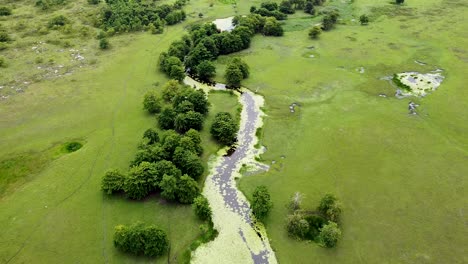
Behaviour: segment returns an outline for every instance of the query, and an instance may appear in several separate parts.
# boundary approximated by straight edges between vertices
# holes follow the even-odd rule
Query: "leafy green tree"
[[[145,94],[143,102],[144,109],[145,109],[150,113],[152,114],[157,113],[161,111],[161,101],[156,92],[154,91],[149,91]]]
[[[236,27],[231,31],[231,34],[234,34],[239,36],[242,42],[243,43],[242,48],[245,49],[249,48],[251,41],[252,36],[253,38],[253,33],[251,29],[249,27],[241,25],[240,25]]]
[[[182,172],[182,173],[186,174],[195,179],[197,179],[203,174],[204,170],[203,164],[201,160],[195,152],[191,151],[179,146],[174,152],[173,161]]]
[[[280,23],[273,17],[268,17],[266,20],[263,30],[263,34],[267,36],[282,36],[284,33],[283,29]]]
[[[123,189],[127,196],[132,199],[140,200],[144,198],[153,190],[157,187],[159,183],[157,178],[157,172],[154,163],[143,162],[138,165],[131,168],[128,175],[125,179]]]
[[[174,109],[177,114],[182,114],[186,113],[190,111],[194,111],[194,106],[190,101],[186,100],[183,101],[179,103],[174,105]]]
[[[321,200],[318,210],[321,213],[325,216],[326,216],[328,220],[335,222],[337,222],[342,211],[341,204],[335,196],[331,194],[326,194]]]
[[[367,25],[369,23],[369,19],[367,15],[363,14],[364,15],[361,15],[359,19],[362,26],[363,25]]]
[[[266,2],[262,2],[261,4],[261,8],[264,8],[270,11],[273,11],[278,10],[278,4],[274,2],[270,2],[268,1]]]
[[[175,166],[171,161],[166,160],[162,160],[155,163],[156,173],[157,178],[162,180],[163,176],[165,175],[170,176],[175,178],[179,178],[182,174],[180,169]]]
[[[174,126],[177,131],[181,133],[184,133],[190,129],[201,130],[203,125],[204,118],[203,115],[197,112],[193,111],[188,111],[190,112],[178,114],[175,119]]]
[[[191,102],[192,103],[194,107],[194,111],[204,115],[208,113],[210,104],[204,91],[202,90],[189,90],[189,94],[186,94],[187,100]]]
[[[250,71],[249,66],[243,60],[238,57],[234,57],[230,62],[230,64],[238,65],[236,66],[241,70],[242,74],[242,75],[244,79],[249,77]]]
[[[208,201],[204,196],[200,195],[194,199],[194,200],[192,207],[195,213],[199,218],[201,220],[207,221],[211,221],[212,213],[212,211]]]
[[[161,129],[173,129],[176,115],[177,114],[172,108],[166,107],[161,112],[158,117],[158,123]]]
[[[175,200],[177,192],[177,178],[173,176],[170,176],[165,174],[162,178],[160,185],[161,191],[162,189],[161,196],[165,199],[171,201]]]
[[[108,194],[110,194],[122,191],[124,183],[125,175],[120,172],[117,170],[111,170],[107,172],[106,173],[103,178],[101,184],[101,189]]]
[[[156,162],[162,160],[166,158],[166,153],[160,144],[154,144],[152,145],[147,145],[142,148],[138,150],[133,161],[132,161],[130,165],[134,166],[138,165],[143,162],[149,162],[151,163]]]
[[[200,43],[195,47],[195,48],[191,50],[186,59],[185,64],[187,68],[191,68],[195,69],[199,63],[200,64],[203,61],[207,60],[211,60],[214,58],[212,53],[210,53],[206,47]]]
[[[173,65],[171,68],[169,75],[170,78],[175,80],[182,81],[185,77],[185,71],[183,66]]]
[[[315,13],[315,9],[313,3],[311,1],[307,1],[304,6],[304,12],[309,14],[314,15]]]
[[[258,219],[262,221],[265,219],[273,205],[271,201],[271,198],[269,193],[267,187],[262,185],[263,186],[257,186],[255,190],[254,190],[252,202],[251,204],[251,208],[253,213],[257,218]]]
[[[183,175],[180,179],[178,183],[178,192],[177,194],[179,202],[186,204],[188,204],[192,203],[195,198],[199,195],[200,191],[197,182],[192,178],[187,175]]]
[[[155,128],[148,128],[144,133],[143,139],[144,138],[148,139],[148,144],[153,144],[159,142],[159,135]]]
[[[334,25],[337,21],[339,15],[337,12],[333,11],[323,17],[322,24],[322,26],[323,30],[327,31],[332,29]]]
[[[330,248],[336,246],[337,243],[341,236],[341,231],[338,227],[338,225],[334,222],[329,222],[329,223],[323,226],[320,230],[319,239],[320,243],[322,246]]]
[[[170,102],[174,99],[173,98],[181,93],[183,89],[180,84],[177,80],[170,80],[163,86],[162,93],[162,97],[165,101]]]
[[[294,14],[295,12],[295,10],[293,6],[291,1],[285,0],[284,0],[280,3],[279,7],[279,11],[285,14]]]
[[[128,252],[137,255],[143,255],[151,257],[159,256],[164,254],[168,248],[169,244],[166,233],[162,230],[153,225],[146,225],[138,221],[130,226],[119,225],[115,227],[114,239],[113,240],[116,248],[124,252]]]
[[[237,123],[235,121],[232,117],[230,113],[226,112],[221,112],[216,114],[212,125],[210,131],[211,135],[219,142],[224,145],[230,145],[235,142],[238,129]]]
[[[293,214],[288,216],[287,221],[287,228],[288,234],[292,237],[299,239],[300,239],[304,238],[309,231],[309,223],[305,220],[303,215],[300,213],[296,212]]]
[[[322,31],[321,27],[318,26],[314,26],[314,27],[310,29],[309,33],[309,37],[313,39],[317,39],[322,32]]]
[[[173,130],[167,130],[164,134],[162,142],[162,145],[167,157],[172,157],[173,154],[175,150],[179,145],[180,140],[181,138],[179,134]]]
[[[174,56],[178,58],[182,61],[183,61],[185,57],[190,51],[190,46],[185,42],[181,40],[177,40],[171,44],[168,50],[168,55],[170,56]]]
[[[196,68],[197,75],[200,80],[209,82],[216,74],[216,69],[213,63],[205,60],[206,61],[202,61]]]
[[[237,88],[240,87],[243,76],[242,71],[237,67],[233,65],[229,65],[226,69],[225,74],[226,83],[229,87],[233,87]]]

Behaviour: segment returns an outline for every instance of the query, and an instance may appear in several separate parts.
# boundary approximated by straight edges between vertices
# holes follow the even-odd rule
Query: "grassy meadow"
[[[336,29],[323,33],[318,40],[309,40],[304,22],[312,26],[318,19],[305,18],[299,13],[287,19],[285,36],[281,38],[255,37],[251,50],[240,53],[252,69],[252,75],[244,84],[265,96],[267,116],[261,140],[268,150],[261,158],[272,167],[268,173],[241,178],[240,187],[249,196],[256,185],[265,184],[271,192],[274,206],[266,224],[270,240],[280,263],[466,263],[468,259],[464,245],[468,243],[466,228],[466,182],[464,178],[468,171],[468,111],[467,92],[465,82],[468,59],[467,54],[466,22],[467,6],[463,1],[407,1],[403,7],[394,6],[385,1],[355,1],[351,6],[346,6],[345,1],[329,1],[330,5],[340,6],[343,16]],[[344,208],[341,221],[343,236],[336,249],[324,249],[313,243],[300,242],[289,238],[285,229],[288,200],[297,190],[305,195],[303,207],[313,211],[324,193],[334,193],[342,200]],[[441,67],[446,78],[438,90],[424,98],[395,99],[396,87],[380,78],[400,72],[409,71],[427,72]],[[355,19],[365,12],[372,18],[369,26],[361,26]],[[408,115],[408,104],[411,100],[419,104],[418,115]],[[295,114],[290,113],[288,106],[294,102],[300,103]],[[415,60],[426,62],[426,66],[415,64]],[[364,67],[364,73],[359,72],[360,67]]]
[[[280,263],[466,263],[468,259],[464,245],[468,244],[466,228],[466,182],[463,177],[468,173],[468,103],[464,80],[468,61],[466,30],[467,4],[462,0],[407,0],[403,8],[393,5],[387,0],[328,0],[328,5],[341,9],[341,20],[334,30],[323,33],[318,40],[308,39],[307,32],[320,19],[298,12],[285,22],[285,36],[279,38],[255,36],[251,48],[232,56],[240,56],[250,65],[251,75],[244,82],[245,86],[265,96],[267,114],[260,142],[268,148],[262,159],[272,167],[268,173],[241,178],[239,185],[248,196],[259,183],[268,186],[275,205],[266,223],[269,239]],[[167,27],[163,34],[136,33],[119,35],[109,39],[113,48],[104,52],[97,49],[97,40],[79,35],[68,36],[54,31],[47,36],[13,34],[15,40],[8,49],[0,52],[10,65],[0,71],[0,81],[30,83],[18,93],[15,89],[0,91],[10,98],[0,101],[0,254],[1,263],[150,263],[156,259],[134,257],[117,251],[112,244],[113,226],[140,221],[157,224],[169,234],[171,252],[155,261],[177,263],[186,261],[184,252],[199,234],[199,223],[189,206],[167,204],[155,196],[139,202],[130,201],[118,196],[105,196],[100,189],[101,176],[110,168],[126,169],[133,158],[143,132],[156,124],[156,119],[142,111],[142,97],[147,90],[160,88],[168,79],[156,69],[158,55],[182,35],[187,24],[247,13],[251,5],[261,1],[237,1],[191,0],[185,8],[188,18],[183,24]],[[336,249],[324,249],[313,243],[296,241],[288,237],[284,227],[287,211],[285,205],[295,191],[305,193],[304,208],[314,209],[325,192],[335,193],[341,200],[345,208],[341,221],[343,236]],[[427,72],[441,67],[446,78],[438,90],[424,98],[394,99],[396,87],[380,78],[404,71]],[[205,144],[204,161],[219,148],[210,138],[208,128],[215,113],[222,110],[237,114],[238,106],[235,95],[217,92],[210,94],[211,109],[202,133]],[[21,21],[28,21],[27,28],[44,23],[52,14],[43,14],[28,5],[35,1],[20,1],[17,21],[1,18],[0,23],[10,29]],[[61,40],[39,55],[32,51],[32,46],[49,38]],[[62,153],[59,146],[70,141],[81,141],[84,147],[73,153]],[[85,48],[86,63],[71,61],[68,49]],[[79,0],[53,13],[75,14],[86,1]],[[55,75],[56,66],[63,65],[68,71],[58,69],[61,76],[47,75],[37,67],[50,62],[55,66],[47,66]],[[219,57],[217,80],[221,81],[228,56]],[[418,115],[408,115],[408,101],[419,103]],[[357,18],[365,12],[371,19],[369,26],[360,26]],[[300,105],[293,114],[288,108],[294,101]],[[75,20],[74,27],[87,26],[84,20]],[[51,51],[66,48],[66,54]],[[427,65],[415,64],[415,60],[424,61]]]

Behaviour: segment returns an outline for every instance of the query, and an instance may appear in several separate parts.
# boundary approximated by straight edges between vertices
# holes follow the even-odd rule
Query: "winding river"
[[[236,187],[235,177],[241,177],[239,171],[243,164],[262,170],[269,169],[266,165],[256,162],[254,158],[260,152],[254,147],[258,140],[255,135],[256,131],[262,124],[262,108],[264,101],[262,97],[244,88],[237,94],[242,107],[240,126],[238,134],[238,145],[235,151],[229,156],[218,155],[210,164],[210,173],[206,180],[203,193],[208,199],[213,211],[213,223],[219,234],[215,240],[201,246],[193,253],[192,263],[236,263],[275,264],[277,261],[269,243],[265,230],[261,224],[256,222],[252,216],[247,199]],[[186,76],[184,82],[193,87],[200,88],[206,91],[213,90],[225,90],[224,85],[220,84],[210,86],[198,82]]]

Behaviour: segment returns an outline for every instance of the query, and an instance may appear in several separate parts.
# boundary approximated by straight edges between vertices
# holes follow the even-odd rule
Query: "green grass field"
[[[252,77],[246,80],[246,86],[265,95],[267,116],[261,142],[269,149],[262,157],[268,163],[276,162],[267,174],[241,178],[240,187],[249,195],[257,184],[267,185],[273,197],[274,208],[266,224],[272,245],[281,263],[466,263],[467,258],[465,246],[468,242],[466,228],[466,182],[464,178],[468,171],[468,137],[468,101],[464,99],[468,94],[464,84],[468,60],[467,53],[466,23],[467,7],[463,1],[408,1],[403,8],[411,11],[400,12],[386,1],[355,1],[353,5],[355,19],[364,11],[373,18],[369,26],[360,26],[347,12],[336,29],[322,34],[319,40],[307,39],[307,28],[287,32],[283,38],[255,38],[251,49],[241,54],[252,68]],[[288,237],[285,229],[286,205],[290,196],[297,191],[305,193],[304,208],[314,209],[323,195],[328,192],[336,194],[345,205],[342,218],[343,238],[336,249],[324,249],[313,243],[299,242]],[[422,99],[415,98],[397,99],[393,97],[396,88],[380,78],[394,73],[413,70],[424,72],[441,67],[447,77],[438,90]],[[408,101],[420,103],[417,116],[408,115]],[[291,114],[287,106],[296,101],[301,105],[296,113]],[[293,28],[297,20],[293,18],[286,22],[286,28]],[[425,61],[427,66],[417,65],[414,60]],[[359,73],[358,67],[364,67],[365,73]],[[333,5],[343,5],[338,1],[331,1]],[[388,98],[378,97],[385,93]]]
[[[285,36],[280,38],[255,36],[251,48],[238,54],[250,65],[251,75],[244,85],[265,96],[267,114],[261,140],[268,150],[262,157],[269,164],[275,161],[268,173],[241,178],[240,187],[249,196],[257,184],[267,185],[273,197],[274,207],[266,223],[269,239],[280,263],[466,263],[468,259],[464,245],[468,244],[466,228],[466,182],[463,177],[468,173],[468,100],[464,82],[468,60],[466,30],[467,4],[462,0],[407,0],[403,7],[393,6],[387,1],[356,0],[350,1],[328,0],[329,4],[342,9],[342,20],[332,31],[323,33],[318,40],[310,40],[307,35],[309,28],[321,20],[298,12],[285,22]],[[199,21],[208,21],[237,14],[247,14],[251,5],[261,1],[238,1],[235,7],[230,1],[192,0],[187,7],[188,21],[181,25],[168,27],[162,36],[143,33],[125,34],[111,38],[112,49],[103,53],[97,50],[97,42],[72,39],[76,46],[86,45],[91,62],[81,69],[72,65],[73,75],[44,80],[35,63],[36,53],[22,53],[42,37],[22,38],[18,34],[12,47],[1,53],[11,65],[0,71],[0,79],[9,81],[23,75],[40,78],[19,94],[2,92],[10,97],[0,103],[0,263],[150,263],[155,259],[134,257],[117,251],[112,244],[113,227],[118,224],[129,224],[138,220],[156,224],[168,232],[171,243],[170,254],[157,259],[156,263],[185,261],[183,253],[198,236],[200,222],[195,218],[190,207],[164,203],[155,196],[141,202],[130,201],[118,196],[108,197],[100,191],[101,176],[110,168],[127,169],[143,132],[157,121],[142,110],[142,97],[147,90],[161,88],[167,79],[156,70],[157,56],[183,34],[186,25]],[[342,219],[343,237],[336,249],[322,249],[315,244],[291,240],[285,231],[286,203],[296,190],[305,194],[304,207],[313,209],[327,191],[336,194],[345,205]],[[396,88],[380,78],[404,71],[428,71],[441,67],[446,78],[438,90],[422,99],[415,98],[397,99],[393,97]],[[205,144],[204,161],[219,148],[210,138],[208,128],[215,113],[222,110],[237,114],[237,98],[226,93],[214,93],[209,96],[212,106],[202,134]],[[85,145],[74,153],[59,152],[61,144],[77,140]],[[411,100],[421,104],[416,115],[408,115],[407,104]],[[68,56],[53,53],[43,57],[46,62],[51,58],[59,65]],[[369,26],[360,26],[356,20],[364,12],[372,18]],[[221,81],[227,57],[219,57],[217,79]],[[42,24],[46,17],[26,17],[21,18]],[[289,112],[289,104],[297,102],[301,105],[294,114]],[[11,21],[3,17],[0,22],[8,26]],[[427,66],[417,65],[414,60],[425,61]],[[19,12],[34,12],[22,6]],[[204,19],[197,18],[201,11]],[[361,66],[366,72],[358,73]],[[59,38],[54,32],[50,37]]]

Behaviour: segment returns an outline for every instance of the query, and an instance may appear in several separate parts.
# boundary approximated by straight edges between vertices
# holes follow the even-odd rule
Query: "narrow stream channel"
[[[275,255],[270,246],[265,230],[261,225],[255,223],[251,215],[249,204],[245,196],[237,189],[235,178],[241,176],[239,171],[244,163],[265,170],[268,166],[255,162],[254,158],[258,151],[254,146],[257,142],[256,131],[262,124],[262,114],[263,97],[255,94],[247,89],[242,89],[238,95],[242,108],[240,127],[238,134],[237,148],[228,156],[219,155],[216,160],[211,163],[210,173],[205,182],[204,193],[213,209],[213,222],[215,227],[219,232],[218,237],[213,241],[201,246],[193,254],[192,263],[253,263],[258,264],[277,263]],[[183,81],[188,85],[207,90],[211,89],[222,90],[224,85],[207,86],[188,77]]]

